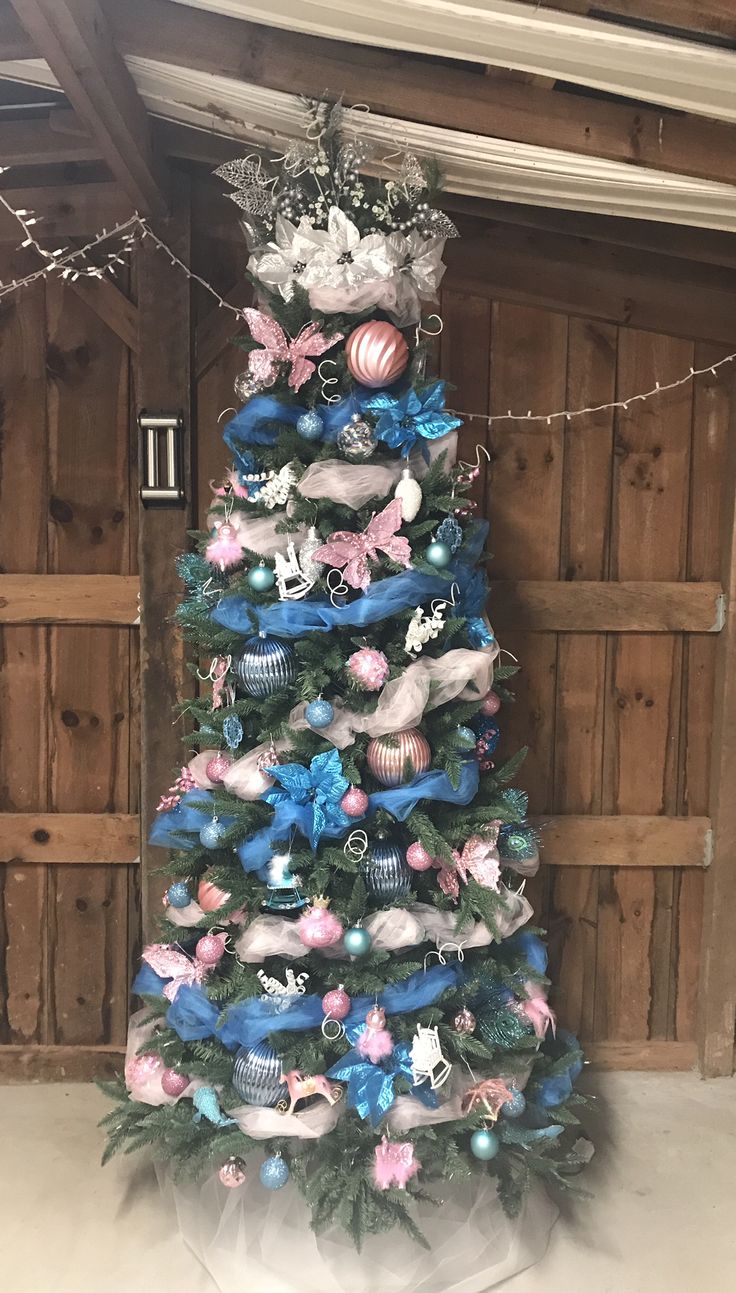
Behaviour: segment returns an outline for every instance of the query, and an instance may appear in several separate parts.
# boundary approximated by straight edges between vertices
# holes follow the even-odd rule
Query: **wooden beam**
[[[278,90],[315,97],[328,93],[350,104],[369,101],[374,112],[480,134],[726,182],[736,180],[736,131],[730,124],[618,102],[478,75],[469,70],[444,66],[419,56],[293,33],[158,0],[105,0],[106,11],[121,51]]]
[[[82,275],[76,279],[67,280],[71,290],[91,308],[102,322],[114,332],[133,353],[138,353],[139,343],[139,327],[137,307],[109,277],[97,279]]]
[[[110,575],[31,575],[0,574],[0,624],[75,624],[134,625],[138,619],[138,594],[140,585],[138,576]]]
[[[139,861],[140,847],[140,820],[137,815],[80,813],[5,813],[0,816],[0,860],[15,867],[25,864],[131,864]]]
[[[110,1078],[122,1070],[125,1054],[124,1048],[111,1045],[44,1045],[38,1046],[0,1045],[0,1083],[90,1082],[97,1078]]]
[[[668,1041],[611,1041],[581,1042],[582,1047],[592,1067],[597,1070],[685,1071],[695,1068],[697,1056],[695,1043]]]
[[[245,326],[244,320],[240,321],[228,310],[215,306],[197,326],[195,337],[195,365],[196,377],[198,381],[214,363],[230,341],[242,331]],[[229,305],[240,310],[252,301],[252,289],[246,281],[242,280],[235,285],[225,298]]]
[[[736,41],[736,13],[732,0],[597,0],[550,0],[547,8],[604,19],[630,19],[638,29],[661,30],[693,40],[700,35],[712,36],[727,42]],[[520,0],[535,8],[539,8],[539,0]],[[617,25],[629,25],[620,21]]]
[[[543,581],[491,581],[488,605],[489,616],[495,628],[557,632],[718,632],[723,623],[722,590],[718,583],[653,582]]]
[[[96,234],[104,227],[109,227],[125,220],[132,214],[130,202],[116,182],[99,182],[3,190],[4,195],[14,208],[32,210],[42,217],[43,223],[36,231],[45,244],[61,237],[70,237]],[[18,222],[3,210],[0,214],[0,241],[18,243],[20,236]]]
[[[125,191],[132,206],[145,213],[163,213],[166,209],[165,184],[152,153],[146,110],[124,61],[116,49],[107,19],[95,0],[11,0],[17,16],[36,46],[38,54],[45,58],[71,104],[99,144],[103,156]]]
[[[542,842],[542,862],[553,866],[580,867],[705,868],[710,862],[711,838],[710,819],[702,817],[564,815],[538,819]]]
[[[721,1076],[733,1073],[734,1059],[733,1047],[736,1018],[736,938],[734,934],[734,913],[736,909],[736,694],[736,385],[732,384],[731,420],[727,464],[722,486],[721,576],[727,600],[725,625],[717,644],[709,805],[713,826],[713,859],[706,878],[701,949],[698,1018],[698,1044],[700,1064],[704,1076]]]
[[[4,122],[0,131],[0,166],[30,166],[94,160],[100,157],[101,151],[88,132],[82,127],[76,114],[71,109],[60,109],[44,117],[15,119]]]

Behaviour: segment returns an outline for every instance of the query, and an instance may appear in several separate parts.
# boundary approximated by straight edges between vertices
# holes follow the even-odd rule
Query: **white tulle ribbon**
[[[204,918],[205,913],[197,901],[192,901],[183,908],[176,908],[169,905],[166,910],[166,918],[170,923],[179,927],[186,928],[197,926]]]
[[[428,464],[420,452],[411,453],[408,460],[401,458],[382,463],[350,464],[344,461],[331,459],[315,462],[305,472],[298,483],[298,491],[303,497],[311,499],[330,498],[355,509],[362,507],[371,498],[383,498],[392,492],[406,467],[410,466],[416,479],[421,480],[428,470]],[[427,442],[430,464],[443,452],[447,454],[446,468],[454,464],[457,454],[457,432],[453,432],[435,441]]]
[[[269,1139],[282,1136],[306,1139],[316,1139],[331,1131],[337,1123],[344,1106],[341,1101],[331,1106],[326,1100],[320,1100],[300,1113],[281,1114],[274,1108],[246,1105],[227,1110],[228,1116],[234,1118],[243,1133],[255,1139]]]
[[[272,745],[268,742],[255,747],[248,754],[233,762],[223,778],[222,783],[229,792],[241,799],[248,801],[256,800],[273,785],[273,779],[260,770],[259,763],[272,750]],[[273,748],[278,753],[287,747],[288,742],[281,739],[273,742]]]
[[[350,745],[358,732],[377,737],[417,725],[426,710],[435,708],[454,699],[480,701],[490,688],[493,678],[493,663],[500,650],[495,639],[492,645],[476,650],[461,648],[449,651],[440,657],[420,659],[409,665],[401,675],[387,683],[381,693],[375,710],[368,714],[357,714],[334,703],[335,716],[332,723],[319,732],[340,749]],[[295,731],[308,727],[305,716],[306,704],[300,703],[290,712],[289,723]]]
[[[155,1028],[155,1021],[151,1020],[149,1008],[145,1008],[132,1014],[129,1020],[125,1061],[126,1086],[132,1099],[147,1104],[155,1106],[174,1104],[181,1096],[175,1097],[164,1092],[161,1083],[161,1077],[165,1067],[165,1062],[159,1062],[155,1070],[149,1068],[146,1063],[140,1063],[141,1058],[138,1053],[141,1047],[152,1038]],[[185,1091],[187,1097],[191,1098],[196,1089],[207,1084],[206,1078],[192,1079]],[[157,1062],[152,1059],[151,1066]]]

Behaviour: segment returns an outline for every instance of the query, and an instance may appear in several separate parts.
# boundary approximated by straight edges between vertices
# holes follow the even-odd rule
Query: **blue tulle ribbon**
[[[565,1030],[558,1030],[556,1038],[556,1046],[569,1056],[568,1066],[561,1071],[532,1081],[529,1085],[529,1094],[534,1103],[542,1108],[555,1108],[564,1102],[573,1092],[574,1083],[582,1070],[583,1064],[579,1044],[575,1036]]]
[[[275,444],[281,428],[285,424],[295,426],[298,420],[307,410],[305,406],[287,403],[272,396],[259,395],[253,398],[226,424],[223,434],[224,442],[237,458],[244,446],[259,445],[271,446]],[[319,405],[318,412],[324,427],[323,440],[328,443],[334,442],[339,431],[361,407],[361,393],[356,394],[333,404]],[[371,393],[363,391],[362,398],[367,399]]]
[[[427,1084],[414,1085],[410,1048],[407,1042],[400,1042],[395,1045],[391,1055],[378,1064],[365,1060],[355,1048],[329,1069],[325,1075],[334,1080],[347,1082],[347,1104],[357,1112],[362,1119],[369,1119],[373,1127],[377,1126],[393,1103],[395,1097],[394,1084],[397,1077],[403,1076],[413,1083],[411,1093],[429,1108],[437,1108],[437,1095]]]

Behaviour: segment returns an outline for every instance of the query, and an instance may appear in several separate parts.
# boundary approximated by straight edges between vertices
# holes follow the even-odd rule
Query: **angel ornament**
[[[427,642],[437,638],[445,624],[443,612],[447,604],[443,602],[433,602],[431,607],[429,616],[425,616],[423,606],[418,606],[414,612],[407,629],[404,646],[405,652],[409,655],[419,654]]]
[[[414,1085],[419,1085],[428,1079],[432,1090],[438,1090],[449,1077],[452,1065],[442,1053],[437,1027],[424,1027],[417,1024],[417,1031],[413,1039],[411,1049],[411,1062]]]

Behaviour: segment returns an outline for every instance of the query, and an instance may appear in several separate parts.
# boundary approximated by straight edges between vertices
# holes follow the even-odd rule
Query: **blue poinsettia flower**
[[[363,410],[377,415],[376,432],[378,438],[394,449],[400,448],[403,456],[408,456],[417,442],[438,439],[462,424],[461,419],[444,411],[444,382],[438,380],[419,395],[413,388],[397,396],[385,391],[380,391],[361,402]]]
[[[264,793],[262,799],[278,808],[288,802],[304,810],[293,815],[293,824],[297,825],[309,839],[314,849],[326,828],[334,836],[350,825],[350,820],[340,807],[340,801],[351,784],[344,775],[338,751],[333,749],[312,758],[309,768],[296,763],[275,766],[265,769],[279,784]]]

